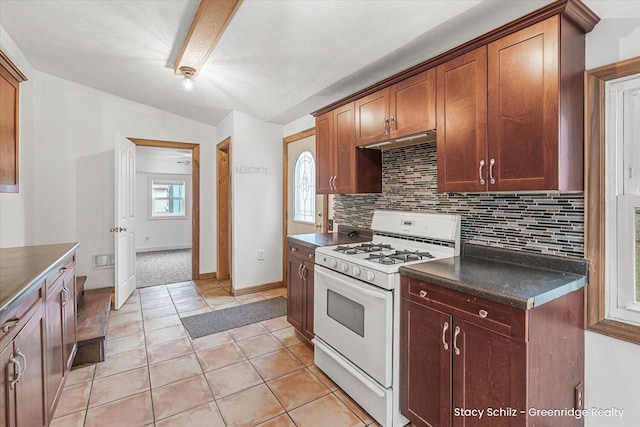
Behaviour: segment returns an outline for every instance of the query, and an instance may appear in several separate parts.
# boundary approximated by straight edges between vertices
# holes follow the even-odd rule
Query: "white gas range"
[[[316,249],[316,261],[314,281],[314,327],[315,363],[383,426],[400,426],[409,422],[399,412],[399,290],[400,276],[398,271],[401,266],[457,256],[460,252],[460,217],[456,215],[430,214],[388,211],[375,211],[371,225],[374,235],[370,243],[341,246],[327,246]]]

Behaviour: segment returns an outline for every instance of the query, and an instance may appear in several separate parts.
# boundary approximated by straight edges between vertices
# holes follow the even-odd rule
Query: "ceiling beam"
[[[211,53],[240,4],[242,0],[201,0],[198,8],[193,20],[190,28],[174,66],[174,71],[176,75],[182,75],[180,69],[184,67],[195,70],[194,74],[197,75]]]

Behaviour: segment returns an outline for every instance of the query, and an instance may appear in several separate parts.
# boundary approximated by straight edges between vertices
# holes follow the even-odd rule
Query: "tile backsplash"
[[[584,242],[584,193],[437,193],[436,143],[427,143],[419,145],[383,151],[383,185],[382,194],[338,195],[334,198],[334,219],[335,223],[369,228],[374,210],[406,210],[437,213],[453,213],[461,215],[461,240],[465,242],[517,250],[576,258],[583,258]]]

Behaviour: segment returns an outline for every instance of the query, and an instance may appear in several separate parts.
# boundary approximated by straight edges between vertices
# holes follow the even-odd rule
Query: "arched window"
[[[296,159],[294,171],[294,182],[293,194],[294,204],[293,208],[294,212],[293,221],[315,223],[315,202],[316,198],[315,191],[315,162],[312,154],[308,151],[304,151]]]

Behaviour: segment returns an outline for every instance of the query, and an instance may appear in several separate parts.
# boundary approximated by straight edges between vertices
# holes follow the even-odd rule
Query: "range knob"
[[[342,263],[341,266],[341,268],[343,272],[347,272],[349,268],[348,264],[344,263]]]
[[[366,275],[366,279],[369,281],[373,281],[375,279],[375,275],[373,271],[367,271]]]
[[[336,268],[337,264],[337,261],[334,259],[330,259],[329,262],[330,267],[332,268]]]
[[[353,269],[353,275],[357,277],[358,276],[360,275],[361,271],[359,267],[355,266]]]

